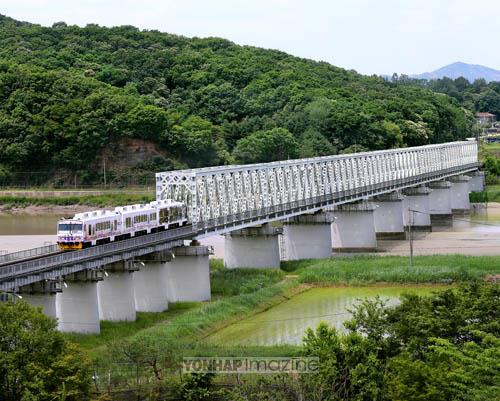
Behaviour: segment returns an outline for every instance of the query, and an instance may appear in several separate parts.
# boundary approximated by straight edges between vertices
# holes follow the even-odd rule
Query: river
[[[262,346],[286,344],[299,345],[307,327],[315,328],[322,320],[341,331],[346,332],[342,322],[349,319],[351,315],[349,311],[364,298],[374,299],[377,295],[389,305],[396,305],[399,301],[398,297],[405,292],[414,293],[422,295],[428,294],[433,290],[444,287],[430,286],[371,286],[367,287],[349,287],[315,288],[299,294],[284,302],[266,311],[253,316],[226,327],[206,338],[208,342],[220,345],[231,345]]]

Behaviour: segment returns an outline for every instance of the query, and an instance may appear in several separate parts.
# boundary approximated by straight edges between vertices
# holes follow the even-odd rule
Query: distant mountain
[[[453,79],[463,77],[472,82],[477,79],[484,78],[487,82],[494,81],[500,81],[500,71],[480,65],[469,64],[461,62],[456,62],[443,67],[431,72],[427,72],[412,76],[421,79],[437,79],[445,77]]]

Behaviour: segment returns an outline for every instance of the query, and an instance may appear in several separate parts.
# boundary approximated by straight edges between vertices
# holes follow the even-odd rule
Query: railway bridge
[[[156,198],[180,200],[187,205],[190,225],[183,227],[75,251],[60,252],[53,246],[0,256],[0,289],[5,297],[21,297],[34,305],[41,305],[45,313],[59,318],[59,330],[74,332],[99,332],[99,320],[135,320],[136,311],[161,311],[167,309],[169,302],[210,300],[210,285],[208,262],[210,248],[200,245],[199,240],[214,234],[225,234],[225,264],[227,268],[277,268],[280,262],[279,236],[284,239],[280,255],[288,259],[327,258],[334,252],[375,251],[378,238],[405,239],[407,229],[430,231],[433,225],[452,224],[453,214],[467,213],[470,207],[469,192],[483,190],[484,176],[478,169],[478,145],[474,140],[417,147],[246,165],[213,167],[156,173]]]

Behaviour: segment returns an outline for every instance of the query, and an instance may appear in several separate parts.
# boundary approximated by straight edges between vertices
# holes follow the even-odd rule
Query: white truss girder
[[[292,210],[296,207],[317,204],[316,200],[332,201],[345,194],[368,193],[377,188],[382,192],[405,187],[419,177],[437,177],[472,170],[477,167],[477,144],[474,140],[416,147],[284,161],[256,164],[212,167],[156,173],[156,189],[157,199],[172,199],[185,202],[193,224],[212,221],[220,221],[230,216],[232,222],[237,221],[237,216],[262,215],[267,210]]]

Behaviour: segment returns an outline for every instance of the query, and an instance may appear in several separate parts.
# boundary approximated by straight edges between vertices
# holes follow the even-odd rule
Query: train
[[[58,221],[57,230],[57,244],[61,250],[77,250],[103,244],[170,229],[187,225],[188,221],[187,209],[184,203],[172,200],[159,200],[148,203],[120,206],[110,210],[98,210],[75,214],[73,218],[63,218]]]

